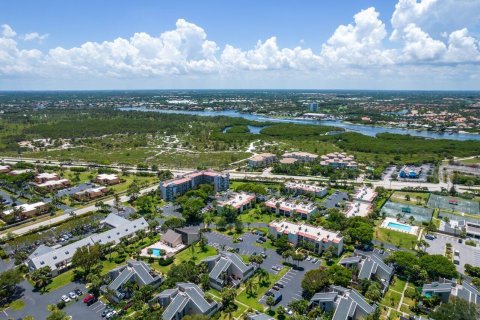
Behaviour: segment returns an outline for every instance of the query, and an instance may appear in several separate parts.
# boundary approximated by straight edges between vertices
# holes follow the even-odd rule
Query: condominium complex
[[[25,217],[31,217],[35,215],[39,215],[43,213],[45,213],[50,209],[49,205],[43,202],[35,202],[37,203],[27,204],[22,204],[17,206],[16,205],[14,209],[5,210],[2,214],[2,215],[7,216],[13,214],[15,210],[16,210],[22,213],[20,214]]]
[[[34,183],[34,186],[40,189],[47,190],[56,190],[61,189],[67,187],[71,185],[70,181],[67,179],[59,179],[57,180],[47,180],[41,183]]]
[[[80,191],[74,194],[75,199],[82,201],[89,200],[93,200],[103,196],[107,194],[109,190],[107,187],[101,186],[100,187],[96,187],[87,189],[82,191]]]
[[[48,181],[58,180],[60,179],[59,175],[55,173],[51,173],[43,172],[44,173],[40,173],[35,176],[35,182],[38,184],[44,183]]]
[[[232,207],[240,213],[247,209],[251,208],[254,203],[256,198],[255,195],[250,194],[243,192],[238,193],[233,192],[224,196],[225,200],[217,201],[217,210],[220,211],[227,206]]]
[[[248,165],[251,167],[263,167],[272,164],[276,159],[276,155],[271,153],[262,153],[253,156],[248,159]]]
[[[96,177],[95,182],[97,183],[105,185],[113,185],[117,184],[121,182],[119,177],[115,174],[100,174]]]
[[[220,173],[208,170],[198,171],[187,174],[177,178],[161,182],[159,187],[163,199],[167,201],[171,201],[177,197],[185,193],[190,190],[195,188],[202,184],[213,184],[215,192],[226,191],[229,187],[229,174]]]
[[[329,166],[335,168],[339,168],[356,169],[358,166],[355,160],[354,159],[353,155],[348,155],[344,153],[343,153],[336,152],[320,156],[321,160],[320,165],[325,166]]]
[[[318,197],[322,197],[326,195],[328,193],[328,189],[324,187],[301,183],[289,182],[288,182],[284,184],[287,191],[298,195],[299,194],[313,194]]]
[[[297,161],[307,162],[311,162],[315,161],[318,157],[318,155],[306,152],[290,152],[282,155],[283,158],[291,158],[299,160]]]
[[[11,171],[11,167],[8,165],[0,165],[0,173],[7,173]]]
[[[337,232],[332,231],[306,224],[295,223],[286,221],[274,221],[269,224],[269,233],[276,238],[278,238],[283,235],[287,235],[289,242],[296,246],[301,246],[307,244],[311,244],[314,252],[319,254],[332,246],[336,248],[335,253],[339,256],[343,250],[343,237]]]
[[[317,213],[318,209],[316,204],[312,202],[304,200],[292,199],[287,199],[283,198],[277,199],[273,198],[264,203],[269,209],[270,207],[271,212],[277,215],[283,215],[288,217],[298,215],[306,220],[311,214]]]

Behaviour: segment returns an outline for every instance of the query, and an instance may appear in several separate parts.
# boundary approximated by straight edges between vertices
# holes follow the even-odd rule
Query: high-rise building
[[[318,112],[318,103],[316,102],[311,102],[310,104],[309,102],[308,108],[309,112]]]

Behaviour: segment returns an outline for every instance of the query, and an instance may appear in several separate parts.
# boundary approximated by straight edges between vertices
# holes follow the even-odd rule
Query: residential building
[[[299,160],[297,161],[306,162],[311,162],[315,161],[318,157],[318,155],[306,152],[288,152],[290,153],[285,153],[281,156],[284,158],[293,158]]]
[[[202,171],[198,171],[187,174],[177,178],[161,182],[159,187],[162,195],[162,198],[167,201],[171,201],[177,197],[185,193],[190,190],[195,188],[202,184],[213,184],[215,192],[226,191],[229,187],[229,174],[220,173],[209,170]]]
[[[163,279],[157,274],[143,261],[129,260],[127,264],[116,268],[110,271],[107,275],[110,281],[109,285],[101,287],[101,290],[104,294],[109,291],[113,291],[114,295],[110,298],[117,303],[122,300],[130,298],[130,295],[127,289],[127,284],[131,282],[136,283],[139,288],[149,285],[153,288],[157,287],[162,283]]]
[[[422,288],[422,296],[429,298],[434,297],[434,296],[439,298],[442,302],[448,302],[449,299],[452,292],[452,283],[448,282],[441,283],[439,282],[433,282],[428,284],[424,284]]]
[[[289,217],[298,215],[302,218],[306,219],[312,214],[319,212],[316,204],[310,201],[304,200],[279,198],[281,199],[272,198],[265,202],[265,205],[270,208],[271,212],[277,215],[281,215]]]
[[[234,209],[240,213],[247,209],[252,208],[256,200],[256,195],[250,194],[243,192],[238,193],[236,192],[231,192],[223,196],[224,200],[217,201],[217,211],[221,213],[223,209],[228,206]]]
[[[0,165],[0,173],[7,173],[11,171],[11,167],[8,165]]]
[[[105,195],[109,192],[109,189],[103,186],[99,186],[101,187],[96,187],[87,189],[76,193],[74,195],[75,199],[80,200],[78,201],[92,200],[96,199]]]
[[[319,109],[318,104],[317,102],[310,102],[308,105],[308,111],[311,112],[318,112]]]
[[[294,164],[299,161],[298,159],[294,158],[290,158],[286,157],[288,158],[283,158],[280,160],[279,161],[280,164],[286,165],[290,165]]]
[[[206,263],[209,271],[209,278],[211,287],[221,291],[223,287],[230,285],[234,287],[238,287],[242,283],[252,276],[255,270],[254,266],[245,264],[240,256],[231,252],[222,252],[220,254],[206,258],[202,262]]]
[[[174,231],[175,230],[168,229],[165,234],[164,233],[161,237],[161,241],[166,245],[172,248],[176,248],[178,246],[182,244],[182,236],[181,234]]]
[[[21,215],[25,217],[30,217],[43,214],[49,211],[50,207],[47,203],[41,202],[37,202],[35,203],[27,204],[23,204],[15,206],[14,208],[18,210],[21,210]],[[2,214],[3,216],[7,216],[13,214],[15,210],[12,208],[13,209],[5,210]]]
[[[333,246],[338,257],[342,253],[343,249],[343,237],[337,232],[330,231],[320,227],[317,227],[306,224],[295,223],[286,221],[274,221],[269,224],[269,232],[274,238],[278,238],[283,235],[287,236],[289,242],[296,246],[311,246],[314,252],[319,254]]]
[[[27,173],[31,173],[36,172],[32,169],[16,169],[18,170],[13,170],[7,173],[10,174],[8,175],[15,176]]]
[[[302,183],[291,182],[287,182],[286,184],[285,182],[285,188],[288,192],[296,194],[294,195],[305,194],[313,194],[318,197],[323,197],[328,194],[328,189],[325,187],[313,185]]]
[[[375,312],[377,307],[376,305],[370,305],[362,295],[354,289],[349,289],[339,286],[330,286],[328,291],[315,294],[310,301],[309,306],[310,308],[314,307],[318,307],[325,312],[333,312],[333,316],[332,320],[356,320],[363,319]]]
[[[264,313],[254,312],[256,313],[250,313],[246,315],[246,319],[249,320],[275,320],[275,318]]]
[[[382,289],[384,293],[387,290],[394,273],[393,267],[388,265],[384,262],[383,258],[375,253],[369,253],[365,252],[357,251],[357,256],[344,258],[338,262],[345,267],[349,268],[354,267],[359,270],[358,279],[363,280],[369,280],[374,277],[380,280],[382,284]]]
[[[107,231],[100,233],[91,235],[85,238],[67,245],[59,248],[49,247],[49,250],[45,250],[40,254],[36,255],[34,254],[30,255],[27,264],[29,268],[33,270],[48,266],[51,268],[53,277],[54,276],[65,270],[70,266],[73,256],[77,249],[86,246],[97,244],[105,244],[116,245],[124,238],[128,238],[134,236],[139,230],[148,230],[148,224],[144,218],[141,218],[131,221],[121,218],[112,213],[109,215],[115,215],[115,219],[108,219],[113,223],[117,224],[117,226]]]
[[[95,182],[100,184],[107,185],[112,185],[119,184],[121,181],[117,174],[100,174],[95,178]]]
[[[195,315],[193,314],[203,315],[210,318],[218,311],[222,304],[216,302],[212,299],[207,299],[204,292],[194,283],[176,283],[176,288],[164,290],[153,298],[150,302],[150,304],[155,303],[159,303],[164,309],[162,320],[179,320],[188,315]]]
[[[201,235],[200,234],[200,227],[191,226],[189,227],[175,228],[174,230],[181,235],[182,239],[182,243],[186,245],[190,245],[200,240]]]
[[[423,168],[419,167],[412,166],[404,165],[399,172],[399,177],[403,178],[414,179],[415,179],[419,178]]]
[[[34,183],[34,186],[40,189],[52,191],[50,190],[56,190],[65,188],[71,185],[69,180],[67,179],[60,179],[56,180],[47,180],[41,183]]]
[[[329,166],[335,168],[357,169],[358,165],[354,159],[353,155],[348,155],[345,153],[333,152],[335,153],[331,153],[324,155],[320,156],[321,162],[320,160],[320,165],[325,166]]]
[[[60,176],[59,175],[55,173],[50,173],[44,172],[36,175],[34,179],[37,184],[41,184],[45,182],[55,180],[59,180],[60,178]]]
[[[358,201],[368,203],[372,203],[375,199],[377,196],[377,192],[372,188],[365,186],[362,187],[357,189],[356,190],[353,196],[354,201]]]
[[[271,153],[261,153],[253,156],[248,159],[248,165],[251,167],[264,167],[269,165],[276,161],[276,155]]]

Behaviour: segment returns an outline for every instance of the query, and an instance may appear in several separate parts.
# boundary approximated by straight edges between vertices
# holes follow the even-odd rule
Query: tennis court
[[[401,219],[405,221],[409,220],[411,216],[414,218],[414,222],[430,222],[433,214],[434,210],[430,208],[426,208],[418,206],[399,203],[389,201],[386,202],[381,211],[381,214],[385,214],[386,216],[396,218],[400,215]]]
[[[467,200],[461,198],[455,197],[442,196],[433,194],[431,195],[428,202],[428,206],[432,208],[439,208],[439,209],[455,211],[470,214],[480,214],[480,203],[475,201]]]

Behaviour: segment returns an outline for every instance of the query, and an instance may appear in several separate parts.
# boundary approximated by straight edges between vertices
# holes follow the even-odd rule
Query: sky
[[[0,0],[0,90],[185,89],[222,88],[336,89],[463,90],[480,90],[480,0],[331,0],[314,1],[300,0],[224,1],[213,0],[137,1],[113,0],[96,1],[90,0],[75,1]]]

